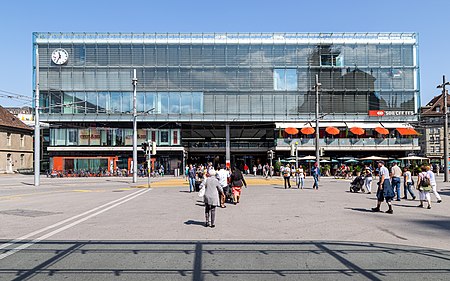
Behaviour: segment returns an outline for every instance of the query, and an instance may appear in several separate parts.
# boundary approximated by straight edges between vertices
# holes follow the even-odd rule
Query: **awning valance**
[[[276,128],[283,129],[290,127],[296,128],[311,127],[315,127],[316,123],[312,121],[313,122],[291,122],[293,123],[285,122],[287,123],[281,122],[276,122],[275,125]],[[339,128],[340,127],[346,127],[346,124],[343,122],[330,122],[320,121],[319,123],[319,127],[324,128],[331,126]]]
[[[380,123],[378,122],[372,122],[374,123],[368,122],[346,122],[348,128],[357,127],[365,129],[375,129],[375,128],[380,126]]]
[[[410,124],[406,123],[394,123],[382,122],[382,127],[386,128],[387,129],[405,128],[411,128],[412,126]]]

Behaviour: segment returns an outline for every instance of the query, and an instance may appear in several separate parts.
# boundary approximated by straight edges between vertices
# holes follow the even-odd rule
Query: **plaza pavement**
[[[186,179],[172,177],[152,178],[151,189],[146,188],[147,179],[140,179],[137,184],[131,183],[131,178],[70,178],[54,179],[41,177],[41,187],[33,187],[33,176],[0,176],[0,280],[251,280],[419,280],[425,278],[432,280],[448,280],[450,275],[450,215],[450,185],[442,183],[442,178],[438,178],[438,187],[444,202],[438,204],[434,203],[431,210],[417,208],[418,201],[406,200],[394,203],[394,215],[369,211],[376,203],[375,194],[348,193],[350,181],[322,177],[319,191],[311,189],[312,179],[306,179],[306,190],[284,189],[282,178],[264,179],[260,177],[247,176],[248,188],[243,190],[241,203],[217,210],[216,229],[204,228],[204,209],[200,198],[194,193],[189,193]]]

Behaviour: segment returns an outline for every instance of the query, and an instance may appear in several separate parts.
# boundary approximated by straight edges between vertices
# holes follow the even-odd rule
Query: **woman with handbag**
[[[235,166],[233,172],[230,177],[232,188],[232,189],[234,204],[235,205],[239,202],[241,195],[242,186],[245,186],[247,189],[247,185],[243,176],[243,175],[240,170],[236,167]]]
[[[423,201],[425,201],[426,200],[428,204],[427,209],[431,209],[431,200],[430,191],[432,191],[432,187],[430,181],[429,175],[427,174],[427,170],[425,166],[421,166],[421,173],[419,173],[417,183],[417,189],[419,190],[419,194],[420,204],[418,207],[423,207]]]

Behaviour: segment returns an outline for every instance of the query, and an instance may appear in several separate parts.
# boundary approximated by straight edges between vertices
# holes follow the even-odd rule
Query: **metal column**
[[[39,187],[40,183],[40,147],[41,143],[40,140],[39,105],[39,57],[38,48],[36,44],[36,55],[35,53],[36,64],[35,75],[36,73],[35,82],[36,82],[35,89],[35,118],[34,139],[34,185]]]
[[[231,156],[230,149],[230,125],[228,124],[226,124],[226,160],[226,167],[230,167]]]
[[[320,142],[319,135],[319,87],[320,85],[318,76],[316,73],[315,80],[315,113],[316,123],[315,142],[316,161],[319,165],[320,161],[320,147],[319,140]]]
[[[136,73],[136,69],[134,69],[133,73],[132,85],[133,83],[133,167],[132,165],[133,173],[133,183],[137,183],[137,119],[136,98],[136,90],[137,82]]]

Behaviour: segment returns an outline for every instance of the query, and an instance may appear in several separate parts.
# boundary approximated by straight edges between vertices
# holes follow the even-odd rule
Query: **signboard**
[[[386,116],[409,116],[414,115],[414,111],[408,111],[404,110],[396,111],[375,110],[369,110],[368,115],[371,116],[379,117]]]
[[[378,117],[386,115],[384,114],[386,113],[382,110],[369,110],[368,115],[370,116],[374,116]]]

